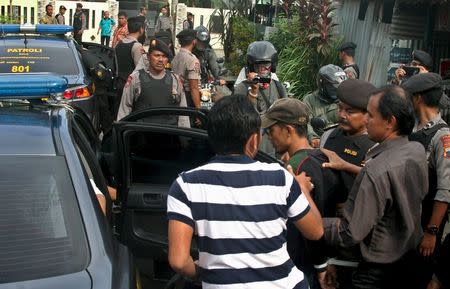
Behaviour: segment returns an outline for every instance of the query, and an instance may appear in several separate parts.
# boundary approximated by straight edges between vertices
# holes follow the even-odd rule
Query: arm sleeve
[[[210,51],[208,51],[208,61],[209,67],[214,78],[216,79],[219,77],[219,73],[220,71],[219,66],[217,62],[217,58],[215,53],[213,49],[210,49]]]
[[[313,108],[311,105],[310,101],[311,95],[306,95],[303,101],[307,107],[309,111],[309,117],[310,121],[313,117],[315,117]],[[315,132],[313,128],[310,124],[310,122],[309,121],[307,126],[308,128],[308,139],[310,140],[318,138],[320,138],[320,136]]]
[[[85,17],[84,12],[81,16],[82,27],[81,30],[83,33],[86,28],[86,15]]]
[[[123,118],[128,115],[132,112],[134,102],[136,98],[140,93],[140,84],[138,71],[131,74],[128,78],[125,84],[122,95],[117,116],[117,122]]]
[[[158,17],[155,25],[155,33],[158,33],[161,27],[161,21],[160,17]]]
[[[340,219],[334,218],[324,218],[323,220],[325,233],[324,234],[325,238],[329,244],[336,246],[347,247],[355,245],[361,242],[369,233],[383,215],[386,203],[386,196],[381,192],[389,190],[386,188],[380,188],[378,184],[382,181],[374,182],[366,170],[358,175],[355,184],[360,183],[359,188],[350,195],[344,206],[344,217]],[[363,178],[359,183],[358,178]]]
[[[186,96],[184,92],[183,85],[180,78],[176,75],[172,73],[173,79],[173,93],[178,94],[180,97],[180,101],[179,106],[182,107],[187,107],[187,103]],[[179,127],[183,127],[190,128],[190,121],[189,116],[179,116],[178,119],[178,125]]]
[[[198,59],[196,58],[192,58],[192,60],[188,63],[187,68],[187,75],[188,79],[195,79],[199,80],[201,79],[200,74],[200,64]]]
[[[437,192],[435,198],[436,201],[450,203],[450,132],[446,132],[440,133],[439,138],[434,141],[433,148],[434,150],[433,155],[434,161],[436,165],[437,181]]]
[[[132,52],[131,52],[134,64],[137,66],[142,57],[145,52],[144,48],[143,47],[141,43],[135,42],[132,48]]]
[[[184,22],[183,20],[183,30],[186,29],[190,28],[189,27],[189,23],[185,20]]]
[[[287,214],[289,219],[294,222],[300,219],[307,214],[310,209],[309,203],[305,196],[301,191],[300,187],[296,180],[291,176],[289,174],[291,183],[290,190],[286,202],[288,210]]]
[[[169,190],[167,201],[167,216],[169,220],[176,220],[182,222],[195,228],[195,224],[193,218],[191,210],[191,202],[189,199],[186,185],[183,181],[180,175],[175,182],[174,182]]]

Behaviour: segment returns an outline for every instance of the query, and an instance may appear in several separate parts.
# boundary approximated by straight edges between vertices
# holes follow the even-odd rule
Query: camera
[[[404,66],[403,69],[406,73],[406,77],[407,76],[409,77],[419,73],[420,71],[421,70],[417,67],[413,66]]]
[[[261,83],[265,84],[263,83],[269,83],[271,82],[271,78],[262,77],[258,76],[257,76],[253,78],[252,83],[254,84]]]

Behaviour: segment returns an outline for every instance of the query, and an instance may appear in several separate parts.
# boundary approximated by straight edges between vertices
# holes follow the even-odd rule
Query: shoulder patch
[[[194,68],[195,66],[195,71],[198,72],[200,72],[200,63],[197,61],[196,60],[194,66],[195,64]]]
[[[443,156],[446,158],[450,158],[450,135],[446,135],[441,137],[441,141],[443,146]]]

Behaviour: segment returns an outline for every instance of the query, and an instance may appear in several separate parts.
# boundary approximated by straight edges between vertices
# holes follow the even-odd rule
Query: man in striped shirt
[[[286,247],[286,222],[291,220],[307,239],[319,240],[324,235],[320,214],[309,196],[310,182],[303,173],[298,179],[303,189],[303,193],[296,179],[287,171],[277,164],[262,163],[254,160],[261,140],[260,126],[261,122],[259,115],[245,96],[232,96],[220,99],[209,113],[208,128],[209,140],[217,155],[208,164],[181,174],[172,185],[167,201],[169,225],[169,263],[176,272],[191,278],[198,277],[202,280],[202,289],[239,288],[309,288],[302,272],[296,268],[290,259]],[[190,254],[191,241],[194,235],[199,251],[199,260],[194,262]]]

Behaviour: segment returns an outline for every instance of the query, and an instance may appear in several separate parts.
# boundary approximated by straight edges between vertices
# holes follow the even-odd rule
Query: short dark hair
[[[246,95],[231,95],[220,99],[211,109],[208,115],[208,123],[207,127],[210,143],[214,151],[218,154],[243,154],[247,142],[253,133],[259,133],[261,126],[261,118]]]
[[[421,92],[414,94],[414,96],[417,95],[421,95],[424,102],[426,106],[431,107],[439,107],[440,101],[442,97],[443,93],[443,91],[439,86],[438,88],[434,88]]]
[[[142,11],[147,10],[147,7],[143,6],[141,7],[140,8],[140,12],[144,12]]]
[[[399,135],[408,135],[411,133],[415,123],[414,110],[408,94],[404,89],[399,86],[393,85],[388,85],[379,89],[372,94],[371,96],[380,95],[378,106],[378,110],[383,118],[383,119],[388,120],[392,117],[395,117],[397,121],[397,125],[396,130]]]
[[[127,18],[127,13],[123,11],[122,11],[118,13],[118,18],[122,16],[125,16],[123,17]]]
[[[342,51],[349,56],[354,57],[355,57],[355,49],[347,49]]]
[[[129,33],[133,33],[137,32],[142,28],[144,28],[144,22],[142,21],[137,17],[132,17],[128,19],[128,31]]]
[[[51,4],[47,4],[45,7],[46,12],[48,7],[52,7],[53,9],[53,5]]]
[[[301,137],[306,137],[308,134],[308,130],[307,125],[292,125],[295,129],[296,133]]]
[[[189,45],[196,39],[194,38],[178,38],[178,39],[180,46],[184,47]]]

